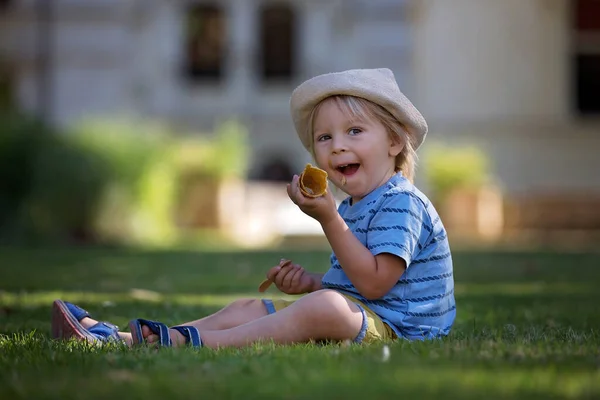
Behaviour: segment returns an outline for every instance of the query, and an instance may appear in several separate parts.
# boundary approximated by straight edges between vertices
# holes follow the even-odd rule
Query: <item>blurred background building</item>
[[[489,234],[495,237],[505,232],[570,231],[600,231],[600,119],[600,0],[221,0],[217,1],[151,0],[2,0],[0,8],[0,94],[3,107],[14,107],[37,115],[56,126],[65,126],[83,117],[127,114],[159,119],[182,129],[210,133],[221,120],[236,116],[248,130],[251,159],[248,178],[255,181],[286,181],[310,160],[294,134],[289,114],[289,96],[297,84],[316,74],[354,68],[388,67],[393,70],[401,88],[427,118],[431,129],[423,151],[435,144],[478,146],[487,158],[493,182],[477,195],[456,195],[447,207],[448,225],[493,226]],[[434,190],[426,178],[428,163],[422,160],[417,181],[426,193]],[[309,223],[306,228],[305,233],[319,230]]]

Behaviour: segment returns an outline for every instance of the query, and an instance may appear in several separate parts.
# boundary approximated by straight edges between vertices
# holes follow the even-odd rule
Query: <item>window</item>
[[[226,37],[225,39],[226,29],[223,12],[217,5],[205,4],[194,4],[189,7],[187,14],[186,29],[185,33],[186,37],[186,54],[185,73],[190,80],[218,80],[223,76]]]
[[[0,0],[0,12],[5,11],[12,5],[13,0]]]
[[[295,60],[295,37],[296,31],[294,13],[290,5],[286,4],[266,4],[261,7],[260,14],[260,53],[259,65],[261,73],[261,78],[265,81],[288,80],[292,78],[294,74]]]
[[[260,158],[268,160],[262,166],[258,172],[257,179],[262,181],[283,182],[290,182],[292,179],[295,171],[289,163],[289,157],[281,156],[284,151],[272,151],[268,154]],[[272,154],[278,154],[273,157]]]
[[[4,112],[12,110],[15,106],[14,100],[14,90],[13,83],[14,85],[13,75],[10,68],[8,64],[0,60],[0,112]]]
[[[574,15],[575,46],[574,65],[574,84],[575,104],[578,112],[585,115],[594,114],[600,114],[600,0],[574,0]]]

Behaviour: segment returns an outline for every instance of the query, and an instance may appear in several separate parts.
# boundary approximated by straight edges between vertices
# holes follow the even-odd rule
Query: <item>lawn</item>
[[[464,398],[600,398],[600,254],[459,252],[454,255],[458,317],[451,336],[441,341],[422,343],[398,342],[389,344],[390,359],[382,357],[384,344],[365,346],[311,345],[282,347],[266,344],[241,350],[175,349],[126,349],[115,346],[100,348],[72,342],[55,342],[49,338],[51,302],[56,298],[73,301],[88,309],[95,316],[126,328],[129,319],[143,317],[174,324],[202,317],[240,296],[258,296],[256,289],[267,268],[285,256],[314,270],[325,270],[328,257],[327,252],[154,252],[96,249],[65,250],[53,249],[34,250],[0,248],[0,399],[36,398],[78,399],[135,398],[258,398]],[[266,294],[277,297],[275,287]]]

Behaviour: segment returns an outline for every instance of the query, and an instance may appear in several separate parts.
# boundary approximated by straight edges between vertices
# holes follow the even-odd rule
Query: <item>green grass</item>
[[[365,346],[311,345],[282,347],[266,344],[240,350],[174,349],[125,349],[119,346],[97,347],[75,342],[57,342],[49,339],[51,302],[55,297],[77,302],[97,317],[125,327],[130,318],[145,317],[173,324],[205,316],[240,296],[259,297],[256,288],[266,270],[284,255],[314,270],[326,270],[328,252],[230,252],[152,252],[90,249],[84,250],[39,250],[0,248],[0,399],[37,398],[84,399],[129,398],[258,398],[424,398],[600,398],[600,254],[578,254],[461,252],[454,255],[458,316],[452,335],[443,341],[423,343],[397,342],[388,344],[392,356],[385,362],[382,357],[383,344]],[[278,296],[273,287],[268,296]]]

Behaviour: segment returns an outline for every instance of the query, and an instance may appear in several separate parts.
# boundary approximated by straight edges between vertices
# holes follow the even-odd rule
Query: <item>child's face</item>
[[[403,148],[402,144],[392,141],[385,127],[378,121],[368,118],[354,120],[346,113],[332,100],[326,100],[321,106],[314,120],[313,139],[315,160],[319,167],[327,172],[331,181],[338,187],[351,196],[354,202],[358,201],[373,190],[382,185],[395,173],[395,158]]]

